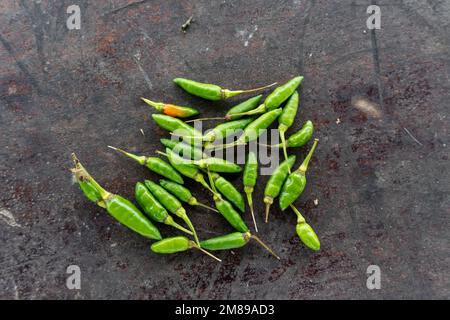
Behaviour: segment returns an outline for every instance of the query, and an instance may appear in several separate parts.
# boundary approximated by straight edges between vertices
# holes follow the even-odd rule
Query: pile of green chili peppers
[[[223,149],[247,144],[258,139],[261,134],[277,121],[281,143],[264,146],[282,149],[283,160],[270,176],[264,190],[265,222],[269,222],[269,210],[277,197],[282,211],[290,208],[297,217],[296,233],[305,246],[315,251],[321,249],[317,235],[294,204],[306,188],[306,170],[319,140],[315,139],[312,146],[298,169],[293,169],[297,156],[288,154],[288,149],[305,146],[314,134],[314,126],[310,120],[306,121],[299,131],[285,138],[285,134],[294,123],[299,106],[300,96],[297,90],[303,80],[303,76],[298,76],[277,87],[261,102],[262,94],[252,97],[231,108],[223,117],[194,119],[198,121],[213,119],[223,119],[222,123],[204,133],[179,118],[188,118],[199,114],[198,109],[141,98],[144,102],[160,112],[152,115],[153,120],[161,128],[168,131],[172,137],[160,139],[164,150],[155,150],[161,157],[136,154],[115,147],[111,148],[162,177],[159,181],[146,180],[136,182],[134,195],[138,206],[119,195],[106,191],[89,173],[73,153],[72,158],[74,165],[72,171],[74,178],[87,198],[98,206],[104,209],[120,223],[139,234],[156,242],[151,245],[151,250],[156,253],[169,254],[195,249],[216,260],[222,261],[210,251],[231,250],[245,246],[252,238],[277,259],[281,259],[272,249],[250,230],[243,216],[246,211],[246,201],[249,208],[255,232],[259,232],[253,206],[253,193],[257,184],[259,168],[256,150],[249,150],[244,166],[210,155],[211,150]],[[233,229],[231,233],[200,241],[194,224],[190,220],[188,207],[203,208],[223,217]],[[173,82],[189,93],[210,101],[225,100],[238,95],[266,89],[276,84],[245,90],[232,90],[183,78],[176,78]],[[187,178],[197,182],[209,192],[215,207],[200,202],[184,184]],[[184,234],[170,237],[163,236],[157,226],[158,222]],[[224,174],[236,175],[242,173],[243,190],[239,190]],[[234,135],[238,136],[233,142],[220,145],[216,142]]]

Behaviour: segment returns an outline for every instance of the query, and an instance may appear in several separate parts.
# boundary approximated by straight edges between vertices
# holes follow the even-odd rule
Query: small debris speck
[[[186,33],[186,31],[194,20],[193,21],[193,16],[190,16],[186,22],[182,25],[181,29],[183,33]]]
[[[318,206],[319,202],[319,201],[320,200],[316,199],[313,201],[315,206]]]
[[[336,123],[336,124],[340,124],[341,122],[340,118],[337,118]]]

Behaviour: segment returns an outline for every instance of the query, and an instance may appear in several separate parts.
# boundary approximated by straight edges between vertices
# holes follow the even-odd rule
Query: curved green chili
[[[314,131],[314,127],[312,121],[308,120],[299,131],[290,136],[287,141],[287,147],[299,147],[303,146],[310,140],[312,136]]]
[[[232,90],[224,89],[217,85],[201,83],[196,81],[183,78],[175,78],[173,81],[179,86],[186,91],[191,94],[209,100],[215,101],[228,99],[228,98],[244,93],[249,93],[265,89],[270,87],[276,84],[276,83],[257,88],[245,90]]]
[[[189,189],[188,189],[182,185],[178,184],[174,182],[162,179],[160,180],[159,181],[161,186],[173,195],[177,197],[180,200],[192,206],[200,206],[216,212],[218,212],[217,210],[199,202],[198,201],[192,194]]]
[[[182,219],[193,233],[195,239],[198,244],[199,242],[195,229],[180,201],[175,197],[163,188],[157,184],[149,180],[145,180],[144,183],[147,188],[151,193],[168,211]]]
[[[140,164],[145,166],[152,171],[157,173],[175,182],[183,184],[184,181],[180,174],[170,165],[163,160],[159,158],[155,157],[139,156],[125,151],[116,147],[108,146],[110,148],[121,153],[126,156],[134,160]]]
[[[171,226],[180,230],[190,235],[194,235],[191,231],[186,229],[174,221],[174,219],[169,215],[167,211],[153,196],[144,184],[138,182],[135,186],[135,198],[138,203],[143,210],[145,214],[155,221],[161,223]]]
[[[199,111],[193,108],[181,106],[159,102],[155,102],[145,98],[141,98],[144,102],[153,107],[157,110],[165,114],[166,115],[178,118],[185,118],[197,115],[199,114]]]
[[[287,151],[287,147],[285,139],[285,133],[292,125],[294,121],[295,117],[297,113],[299,102],[299,95],[296,90],[291,96],[287,102],[281,114],[278,119],[279,124],[278,129],[281,140],[284,156],[286,160],[288,158]]]
[[[245,165],[243,177],[244,192],[245,192],[247,196],[247,200],[249,205],[256,232],[258,232],[258,230],[254,213],[253,207],[252,194],[254,190],[254,187],[256,184],[258,173],[258,164],[256,154],[250,150],[247,161]]]
[[[266,204],[265,217],[265,221],[267,224],[268,220],[270,207],[274,200],[279,194],[284,183],[289,173],[289,169],[294,165],[296,159],[296,155],[290,155],[288,159],[282,162],[279,167],[275,169],[268,181],[265,188],[264,195],[264,203]]]
[[[264,113],[272,110],[277,108],[285,101],[291,96],[304,79],[303,76],[297,76],[281,86],[277,87],[272,93],[268,95],[263,104],[252,110],[238,114],[236,115],[252,115]]]
[[[151,245],[151,249],[153,252],[163,254],[169,254],[181,252],[186,251],[192,248],[197,249],[218,261],[221,262],[221,259],[218,258],[202,248],[194,242],[185,237],[179,236],[173,237],[163,239]]]
[[[211,172],[211,177],[214,183],[214,185],[217,189],[222,195],[236,206],[241,212],[245,212],[245,203],[244,199],[242,195],[233,185],[233,184],[217,173]]]
[[[301,147],[305,145],[311,138],[313,134],[314,130],[314,128],[313,124],[309,119],[303,126],[300,130],[293,134],[288,138],[286,142],[286,146],[287,148],[296,147]],[[279,148],[282,147],[282,146],[281,142],[280,144],[272,145],[268,145],[260,144],[260,145]]]
[[[144,215],[135,205],[128,200],[118,195],[112,194],[104,189],[91,177],[87,171],[83,167],[83,169],[94,183],[95,187],[95,192],[98,192],[101,198],[101,203],[110,215],[122,224],[134,231],[147,238],[158,240],[162,238],[159,231]],[[80,172],[81,164],[74,154],[72,156],[75,166],[73,170],[79,176],[84,177],[84,172]]]
[[[303,162],[299,168],[288,176],[283,186],[280,196],[279,201],[280,207],[283,211],[299,197],[304,190],[306,185],[306,178],[305,174],[307,170],[309,162],[316,147],[319,139],[315,139],[314,143],[311,149]]]
[[[204,248],[212,251],[223,250],[235,249],[240,248],[244,246],[252,239],[256,241],[264,248],[268,251],[275,257],[280,260],[279,256],[259,238],[247,231],[243,233],[237,232],[232,233],[225,235],[205,240],[200,243],[200,246]]]
[[[297,234],[303,243],[309,248],[315,251],[321,250],[320,249],[320,243],[319,239],[314,231],[310,225],[306,223],[306,221],[299,211],[291,204],[292,205],[290,205],[292,209],[297,215],[297,221],[296,230]]]

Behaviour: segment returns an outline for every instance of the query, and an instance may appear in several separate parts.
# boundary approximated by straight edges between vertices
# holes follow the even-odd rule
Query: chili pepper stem
[[[194,239],[195,237],[193,231],[187,229],[177,223],[172,219],[172,221],[166,222],[164,223],[171,226],[185,233],[190,235],[194,235]]]
[[[138,162],[139,164],[144,165],[145,163],[145,156],[138,156],[127,152],[119,148],[114,147],[112,146],[108,146],[108,148],[110,148],[121,153],[126,156]]]
[[[203,176],[200,176],[195,180],[201,184],[207,189],[214,194],[215,192],[208,184],[205,180]]]
[[[267,245],[259,238],[256,236],[252,234],[251,237],[251,238],[255,240],[264,248],[269,252],[276,258],[279,260],[281,260],[281,258]]]
[[[194,227],[188,216],[187,217],[186,213],[185,213],[181,215],[182,220],[186,223],[190,230],[191,230],[196,243],[199,245],[200,245],[200,242]]]
[[[163,111],[163,104],[161,103],[157,103],[148,99],[141,97],[141,101],[142,100],[149,105],[153,107],[157,110],[161,112]]]
[[[295,214],[296,212],[297,218],[297,224],[305,223],[306,221],[302,214],[299,211],[293,204],[290,204],[290,206],[294,212]]]
[[[221,92],[223,99],[227,99],[239,94],[245,93],[249,93],[253,92],[258,91],[269,88],[277,84],[277,82],[268,85],[256,88],[244,90],[234,90],[222,89]]]
[[[255,231],[258,232],[258,229],[254,213],[253,207],[252,194],[251,192],[247,192],[246,195],[247,195],[247,199],[250,209],[253,221],[255,227]]]
[[[211,253],[206,250],[202,248],[198,245],[196,243],[192,242],[191,244],[193,248],[195,248],[209,256],[219,262],[221,262],[223,261]]]
[[[313,145],[311,149],[305,159],[301,165],[298,170],[299,171],[303,173],[305,173],[307,170],[307,168],[313,153],[316,147],[319,140],[319,139],[316,138],[314,141]]]
[[[280,136],[283,149],[284,157],[286,161],[288,159],[287,148],[285,137],[285,131],[283,130],[279,130],[279,134]],[[289,166],[288,169],[289,174],[291,174],[291,169]]]
[[[165,153],[161,151],[157,150],[156,153],[162,155],[166,157],[168,157],[167,153]]]
[[[217,212],[219,211],[215,209],[204,204],[197,202],[196,206],[197,205],[207,209]]]

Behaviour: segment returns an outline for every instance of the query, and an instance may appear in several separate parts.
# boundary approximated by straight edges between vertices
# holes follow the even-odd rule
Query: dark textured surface
[[[382,29],[375,32],[366,29],[366,9],[371,1],[164,1],[118,1],[5,1],[0,2],[0,172],[1,178],[0,195],[0,298],[97,298],[246,299],[449,298],[449,183],[448,144],[450,8],[449,1],[378,1],[382,9]],[[322,240],[322,250],[314,254],[300,245],[294,229],[295,216],[273,208],[270,225],[263,225],[261,197],[266,177],[260,179],[255,196],[262,237],[284,258],[279,263],[254,244],[233,253],[219,253],[224,263],[218,264],[196,252],[159,257],[149,251],[149,243],[116,223],[101,210],[87,201],[70,179],[70,154],[73,150],[104,187],[131,198],[135,181],[158,177],[106,148],[109,144],[147,153],[161,147],[157,140],[165,134],[149,120],[150,111],[139,100],[140,95],[199,107],[205,116],[220,115],[239,98],[227,103],[209,103],[189,96],[170,83],[174,76],[186,76],[233,88],[248,87],[285,80],[301,72],[306,78],[301,91],[301,111],[291,132],[306,119],[314,120],[320,143],[310,166],[309,183],[298,204]],[[204,210],[193,210],[190,215],[204,237],[231,231],[222,219]],[[82,30],[69,31],[66,27],[66,8],[75,2],[81,5]],[[382,290],[366,289],[366,267],[372,263],[381,266]],[[72,263],[81,267],[82,290],[66,289],[66,267]],[[188,183],[203,202],[212,203],[209,197],[193,182]],[[196,20],[184,35],[179,29],[191,14]],[[369,101],[376,111],[361,109],[361,101]],[[293,151],[303,158],[305,149]],[[163,234],[172,234],[168,228],[161,227]]]

